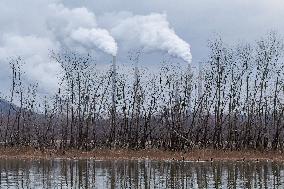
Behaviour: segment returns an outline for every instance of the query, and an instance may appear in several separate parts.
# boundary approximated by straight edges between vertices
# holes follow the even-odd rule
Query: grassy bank
[[[263,152],[250,150],[246,151],[229,151],[208,149],[202,150],[194,150],[187,152],[177,152],[157,150],[138,150],[112,149],[114,150],[106,149],[98,149],[91,151],[83,151],[74,149],[66,150],[58,150],[50,149],[40,150],[32,148],[23,147],[19,148],[5,148],[1,147],[0,150],[0,158],[3,159],[58,159],[56,158],[65,159],[85,159],[108,160],[141,160],[145,159],[156,160],[194,161],[280,161],[284,161],[284,153],[276,151],[265,151]]]

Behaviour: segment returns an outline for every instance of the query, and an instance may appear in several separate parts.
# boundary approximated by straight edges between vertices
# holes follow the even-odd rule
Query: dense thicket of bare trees
[[[243,43],[233,46],[226,45],[221,38],[217,37],[209,42],[209,57],[202,63],[203,69],[199,74],[189,69],[181,69],[178,65],[164,64],[158,72],[152,72],[146,69],[134,70],[136,77],[118,66],[116,80],[116,103],[114,108],[112,102],[112,70],[106,71],[97,69],[91,56],[81,56],[75,53],[52,53],[52,59],[58,62],[62,67],[63,72],[58,92],[51,98],[45,98],[42,102],[37,99],[37,85],[25,86],[22,81],[21,59],[11,59],[12,81],[11,94],[7,100],[11,103],[8,113],[2,112],[0,123],[2,127],[0,131],[2,144],[6,146],[15,145],[25,145],[39,147],[76,148],[89,150],[98,147],[109,147],[139,149],[150,148],[155,148],[175,150],[189,150],[193,148],[242,149],[284,149],[284,107],[283,96],[284,86],[283,41],[277,33],[271,32],[253,44]],[[133,61],[139,61],[131,56]],[[19,104],[16,108],[13,103]]]

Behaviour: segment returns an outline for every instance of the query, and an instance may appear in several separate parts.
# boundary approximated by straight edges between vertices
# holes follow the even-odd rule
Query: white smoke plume
[[[130,16],[117,22],[117,24],[111,30],[112,35],[119,39],[127,41],[131,40],[134,43],[138,43],[146,49],[151,50],[160,50],[165,51],[171,55],[181,58],[186,62],[191,63],[192,57],[190,50],[190,45],[179,37],[176,34],[173,28],[171,28],[169,23],[165,14],[151,13],[153,14],[143,16],[143,15]]]
[[[79,8],[70,9],[65,7],[61,4],[53,4],[49,6],[53,10],[54,14],[52,21],[50,21],[50,27],[57,31],[57,34],[61,35],[60,37],[64,39],[64,36],[69,36],[72,42],[78,43],[82,46],[88,49],[92,49],[96,47],[111,55],[115,56],[117,53],[117,45],[114,39],[107,30],[98,27],[96,22],[96,18],[94,14],[83,7]],[[64,42],[70,45],[70,41],[66,38]],[[56,18],[56,22],[51,22]]]
[[[89,29],[85,28],[77,28],[79,29],[73,31],[71,34],[71,38],[78,42],[83,43],[81,44],[87,47],[92,48],[95,46],[107,53],[112,55],[115,56],[116,56],[117,52],[117,45],[113,37],[111,37],[111,36],[107,30],[98,28],[99,29],[93,28]]]

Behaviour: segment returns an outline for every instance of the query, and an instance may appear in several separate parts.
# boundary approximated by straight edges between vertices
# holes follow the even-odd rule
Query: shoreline
[[[84,151],[75,149],[65,150],[46,149],[43,151],[36,149],[28,147],[0,147],[0,159],[8,159],[31,160],[38,160],[42,159],[46,160],[61,159],[88,160],[86,159],[95,160],[150,160],[167,161],[171,160],[176,161],[241,161],[267,161],[284,162],[284,153],[276,151],[263,151],[247,150],[235,151],[223,150],[203,149],[193,150],[186,152],[180,152],[166,151],[154,149],[137,150],[117,149],[97,149],[90,151]]]

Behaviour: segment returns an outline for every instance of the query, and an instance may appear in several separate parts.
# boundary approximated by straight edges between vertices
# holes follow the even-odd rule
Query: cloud
[[[59,29],[64,30],[68,33],[70,30],[75,29],[81,27],[91,28],[92,27],[97,27],[96,20],[94,13],[90,12],[87,8],[83,7],[75,8],[71,9],[66,7],[62,4],[56,4],[54,3],[47,6],[51,14],[49,18],[49,23],[55,30]]]
[[[0,48],[0,66],[1,70],[7,70],[9,58],[14,58],[20,56],[24,61],[23,70],[27,76],[27,80],[38,83],[42,85],[42,92],[48,92],[49,90],[53,91],[56,90],[57,82],[57,77],[60,69],[60,65],[54,62],[51,62],[49,58],[49,49],[58,50],[59,46],[56,42],[44,37],[38,37],[31,35],[24,36],[9,34],[4,34]],[[7,76],[8,72],[1,73]]]
[[[57,77],[61,72],[60,65],[52,61],[49,56],[50,50],[60,51],[62,49],[66,49],[83,52],[95,52],[101,56],[102,53],[97,53],[99,51],[113,55],[117,55],[118,47],[116,41],[119,41],[119,46],[129,50],[138,47],[142,47],[149,52],[165,52],[189,62],[191,61],[190,45],[179,37],[169,23],[166,14],[161,14],[155,13],[143,15],[135,15],[130,12],[119,11],[112,13],[107,12],[103,24],[101,21],[102,15],[97,15],[88,8],[83,6],[67,7],[64,1],[56,0],[28,0],[24,1],[18,0],[14,1],[6,0],[2,0],[0,10],[0,22],[1,26],[0,35],[0,70],[1,78],[7,78],[10,73],[8,70],[9,64],[7,63],[9,58],[21,56],[25,60],[24,70],[27,76],[27,81],[39,82],[40,91],[47,93],[52,93],[56,91],[58,81]],[[122,57],[127,56],[124,51],[120,51]],[[0,80],[0,85],[4,86],[4,80]],[[106,60],[110,58],[104,55]],[[100,61],[108,63],[110,61]]]
[[[81,50],[88,51],[96,49],[100,49],[110,54],[116,54],[117,48],[115,41],[106,30],[98,27],[94,13],[84,7],[74,8],[69,8],[60,3],[60,1],[50,0],[27,0],[27,2],[20,1],[16,4],[8,0],[4,0],[0,8],[0,24],[4,26],[0,31],[0,70],[1,78],[8,78],[10,73],[8,69],[9,65],[8,62],[10,58],[21,56],[25,63],[23,69],[26,75],[26,82],[30,81],[39,83],[40,91],[44,93],[52,93],[56,91],[58,81],[58,77],[61,72],[60,65],[49,58],[50,50],[60,51],[63,48],[73,50]],[[4,87],[7,80],[1,80],[0,85]]]

